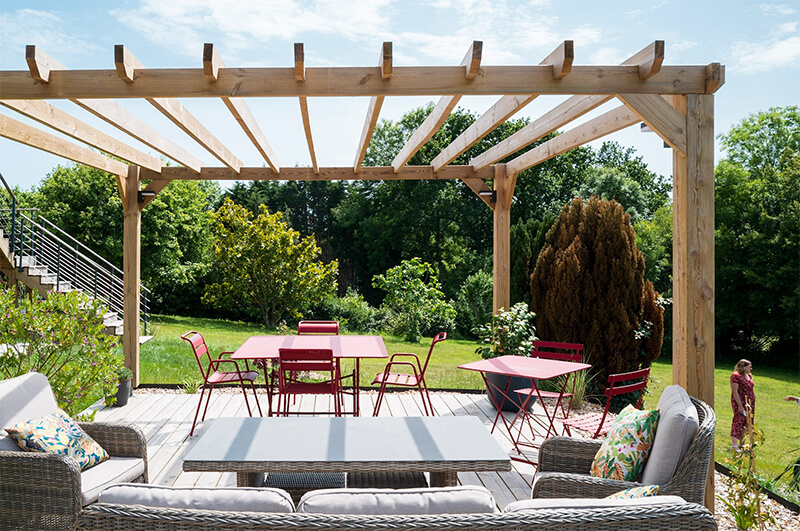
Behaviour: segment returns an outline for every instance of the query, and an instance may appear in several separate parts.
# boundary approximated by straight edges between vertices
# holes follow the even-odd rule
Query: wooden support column
[[[510,305],[510,211],[516,180],[516,174],[509,175],[506,170],[506,164],[495,164],[494,169],[494,189],[496,193],[496,201],[494,205],[493,222],[494,229],[493,248],[493,306],[495,315],[502,309],[508,309]]]
[[[124,286],[123,317],[123,349],[125,366],[131,369],[133,373],[132,382],[133,387],[138,387],[140,376],[139,363],[140,353],[139,346],[140,290],[141,221],[141,211],[138,201],[138,192],[140,188],[140,168],[136,166],[130,166],[125,184],[125,197],[123,197],[124,213],[124,231],[123,264]]]
[[[672,97],[676,109],[686,116],[686,158],[674,149],[673,162],[673,295],[674,299],[673,332],[673,382],[685,388],[689,394],[714,406],[715,307],[714,188],[714,148],[713,95],[690,95]],[[706,490],[705,505],[713,512],[714,507],[713,456]]]

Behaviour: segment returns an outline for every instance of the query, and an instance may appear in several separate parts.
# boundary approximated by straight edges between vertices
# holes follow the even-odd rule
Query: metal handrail
[[[40,267],[47,268],[49,276],[54,277],[56,290],[61,289],[63,283],[69,283],[70,287],[89,292],[96,298],[104,302],[111,311],[124,315],[124,272],[48,220],[38,215],[36,221],[30,217],[16,213],[23,211],[38,214],[38,209],[16,209],[16,199],[1,174],[0,177],[12,197],[11,219],[10,250],[14,251],[15,265],[21,272],[25,267],[32,268]],[[148,307],[151,291],[140,285],[140,319],[144,326],[144,334],[147,335],[149,322]],[[10,211],[0,207],[0,226],[5,227],[8,219],[2,213]]]

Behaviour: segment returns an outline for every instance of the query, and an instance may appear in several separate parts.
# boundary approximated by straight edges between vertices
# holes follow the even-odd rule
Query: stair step
[[[139,339],[139,344],[141,345],[151,340],[155,336],[149,335],[145,336],[140,336]]]

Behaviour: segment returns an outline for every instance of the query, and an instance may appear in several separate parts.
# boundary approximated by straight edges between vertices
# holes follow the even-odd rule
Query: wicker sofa
[[[535,499],[513,502],[499,513],[490,492],[482,487],[472,486],[400,490],[384,489],[327,489],[307,493],[295,508],[288,493],[275,489],[146,487],[119,485],[104,492],[99,502],[86,507],[78,519],[78,530],[128,531],[135,530],[167,531],[237,529],[262,530],[470,530],[569,530],[573,529],[610,530],[695,530],[716,529],[715,520],[705,508],[673,496],[625,500],[603,500]],[[115,490],[122,495],[108,494]],[[157,491],[154,498],[148,491]],[[210,505],[215,510],[203,510]]]
[[[57,404],[47,378],[40,373],[30,373],[0,382],[0,529],[72,530],[83,507],[96,501],[106,486],[122,482],[147,482],[148,478],[145,437],[135,426],[109,423],[79,423],[82,428],[111,455],[111,459],[82,472],[75,458],[57,454],[24,452],[5,433],[2,428],[47,414],[57,409]]]

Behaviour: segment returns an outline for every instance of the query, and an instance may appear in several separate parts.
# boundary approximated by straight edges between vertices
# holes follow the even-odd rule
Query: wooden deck
[[[125,407],[98,409],[95,420],[133,423],[143,430],[148,444],[149,478],[151,484],[181,486],[236,486],[236,478],[234,473],[206,473],[186,472],[182,470],[183,457],[204,432],[209,420],[219,417],[247,416],[247,410],[241,392],[230,389],[214,391],[205,423],[199,423],[193,436],[189,438],[189,432],[200,395],[148,389],[136,390]],[[489,489],[501,509],[510,502],[529,498],[535,468],[527,463],[513,461],[513,470],[509,472],[459,473],[459,484],[482,485]],[[437,415],[476,416],[490,429],[496,412],[485,394],[470,394],[435,392],[430,394]],[[386,393],[380,416],[422,416],[419,394],[410,392]],[[292,409],[306,411],[326,412],[332,410],[329,397],[305,395],[297,399]],[[505,450],[515,455],[507,432],[499,421],[493,435]],[[371,415],[377,393],[369,390],[361,394],[362,414]],[[266,415],[267,397],[259,392],[259,399]],[[530,440],[530,430],[523,430],[523,439]],[[346,406],[351,401],[346,397]]]

